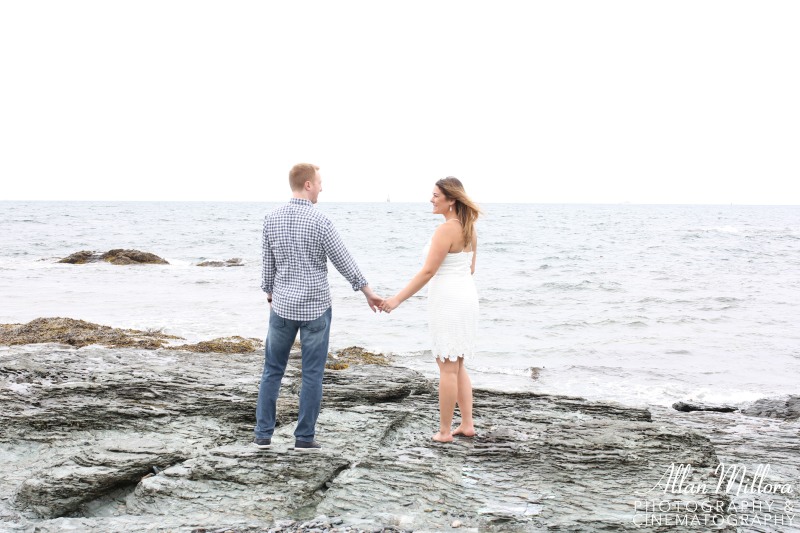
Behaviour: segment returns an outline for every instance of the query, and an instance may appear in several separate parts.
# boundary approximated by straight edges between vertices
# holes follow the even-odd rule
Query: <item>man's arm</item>
[[[322,242],[326,255],[331,261],[334,266],[340,273],[351,285],[354,291],[360,290],[368,284],[352,257],[346,248],[337,231],[333,225],[329,222]]]
[[[267,295],[268,302],[272,303],[272,295],[275,276],[276,271],[274,255],[271,248],[265,220],[262,236],[262,289]]]
[[[351,285],[354,291],[361,290],[367,299],[368,306],[376,313],[383,300],[372,291],[354,260],[346,248],[337,231],[333,225],[329,222],[323,241],[323,245],[326,255],[331,261],[334,266],[340,273]]]

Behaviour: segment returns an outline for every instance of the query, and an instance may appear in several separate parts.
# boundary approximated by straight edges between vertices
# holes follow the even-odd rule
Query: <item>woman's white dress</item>
[[[457,253],[448,253],[438,270],[428,284],[428,304],[429,328],[432,344],[432,354],[438,359],[455,361],[460,357],[469,358],[474,355],[478,314],[479,309],[477,292],[471,271],[473,252],[461,252]],[[425,248],[426,258],[430,247],[430,241]]]

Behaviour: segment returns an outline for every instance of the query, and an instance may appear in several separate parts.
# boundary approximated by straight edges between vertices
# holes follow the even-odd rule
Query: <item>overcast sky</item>
[[[321,165],[325,201],[428,201],[433,182],[442,176],[457,175],[478,202],[653,203],[800,203],[800,1],[717,1],[381,2],[62,1],[9,1],[0,3],[0,200],[284,200],[289,196],[287,174],[293,163],[304,161]]]

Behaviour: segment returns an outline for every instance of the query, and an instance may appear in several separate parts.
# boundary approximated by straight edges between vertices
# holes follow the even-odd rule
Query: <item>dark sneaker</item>
[[[294,449],[295,451],[310,452],[315,452],[321,450],[321,445],[316,441],[310,441],[312,442],[297,440],[296,439]]]
[[[271,438],[255,438],[252,444],[260,448],[269,448],[271,445]]]

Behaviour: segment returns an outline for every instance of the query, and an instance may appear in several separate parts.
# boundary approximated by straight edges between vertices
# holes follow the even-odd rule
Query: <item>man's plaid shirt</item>
[[[277,209],[265,217],[263,229],[262,252],[263,257],[262,276],[262,290],[272,294],[274,312],[283,318],[300,321],[307,321],[316,319],[331,306],[331,298],[327,275],[327,258],[350,283],[355,291],[368,284],[330,220],[316,209],[309,200],[292,198],[289,203]]]

